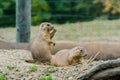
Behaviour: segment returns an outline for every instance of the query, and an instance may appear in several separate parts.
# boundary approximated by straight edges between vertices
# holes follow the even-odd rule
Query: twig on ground
[[[101,51],[97,52],[95,56],[90,57],[90,58],[87,63],[89,63],[93,62],[95,58],[99,55],[100,52]]]

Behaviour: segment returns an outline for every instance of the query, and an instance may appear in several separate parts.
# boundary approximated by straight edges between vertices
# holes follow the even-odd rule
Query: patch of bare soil
[[[57,67],[51,68],[51,70],[47,69],[51,67],[50,65],[44,65],[35,63],[37,64],[34,64],[25,62],[26,58],[27,60],[31,60],[32,58],[31,53],[29,51],[21,50],[0,50],[0,71],[1,71],[7,76],[8,80],[39,80],[40,77],[44,76],[49,73],[52,76],[53,80],[76,80],[76,79],[80,74],[85,72],[86,70],[91,68],[93,66],[99,63],[101,63],[101,61],[95,62],[95,61],[88,64],[88,60],[83,60],[83,63],[82,64],[78,64],[74,66]],[[35,69],[31,70],[30,66],[36,66],[36,71]]]

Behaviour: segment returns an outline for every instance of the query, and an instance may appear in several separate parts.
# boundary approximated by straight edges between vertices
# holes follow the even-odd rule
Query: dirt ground
[[[38,64],[29,63],[25,62],[26,58],[28,60],[32,59],[31,53],[29,51],[21,50],[0,50],[0,72],[1,70],[6,77],[7,75],[7,79],[10,80],[41,80],[38,78],[44,77],[48,74],[50,74],[52,76],[52,80],[76,80],[79,75],[92,67],[97,64],[103,62],[101,61],[95,62],[95,61],[91,63],[87,64],[88,60],[83,60],[83,63],[82,64],[78,64],[74,66],[57,67],[50,68],[53,70],[51,71],[52,70],[45,71],[52,66],[48,65],[46,65]],[[8,37],[8,35],[14,34],[12,33],[14,32],[10,32],[6,37],[5,35],[5,40],[4,38],[0,38],[1,40],[11,42],[15,42],[15,38],[14,37],[16,36],[12,35],[12,37]],[[37,66],[37,70],[33,71],[30,71],[30,67],[34,66],[32,67]],[[10,68],[10,69],[8,68],[9,66]],[[12,70],[11,68],[12,66]],[[56,69],[53,69],[54,68]]]
[[[6,75],[8,79],[9,80],[39,80],[39,78],[44,76],[49,73],[52,77],[53,80],[76,80],[76,79],[80,74],[85,72],[88,69],[97,64],[103,62],[101,61],[95,62],[95,61],[88,64],[87,61],[89,60],[85,60],[81,61],[83,62],[82,64],[78,64],[74,66],[57,67],[53,67],[49,65],[44,65],[36,63],[37,64],[29,63],[28,63],[24,60],[31,60],[32,58],[31,53],[29,51],[21,50],[0,50],[0,71],[2,71],[4,75]],[[37,69],[32,71],[30,71],[32,66],[37,66]],[[49,68],[52,67],[51,69]]]
[[[3,77],[1,77],[1,72],[6,76],[8,80],[43,80],[38,78],[44,77],[48,74],[50,74],[52,76],[52,80],[76,80],[76,79],[79,75],[83,73],[87,70],[96,65],[103,62],[103,61],[92,62],[88,64],[88,60],[84,60],[83,59],[82,64],[78,64],[74,66],[58,67],[54,67],[49,65],[45,65],[36,63],[34,64],[25,62],[26,58],[27,60],[31,60],[32,59],[31,54],[29,51],[21,50],[0,50],[0,80],[2,80]],[[55,36],[54,41],[60,40],[81,41],[97,41],[116,42],[120,42],[120,36],[119,38],[120,33],[119,20],[114,20],[116,21],[99,21],[87,22],[71,24],[59,25],[55,25],[57,30],[57,32]],[[16,36],[15,28],[1,28],[0,31],[0,40],[6,41],[9,42],[15,42]],[[32,27],[31,31],[31,39],[33,39],[35,35],[36,35],[38,30],[38,26],[36,27]]]

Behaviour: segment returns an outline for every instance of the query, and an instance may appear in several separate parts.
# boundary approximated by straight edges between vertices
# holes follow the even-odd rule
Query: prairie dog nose
[[[89,53],[85,53],[84,56],[87,56],[88,54]]]
[[[54,26],[50,26],[50,28],[48,29],[53,30],[54,28]]]
[[[84,56],[83,54],[84,57],[88,55],[88,53],[85,49]]]
[[[54,27],[55,26],[51,26],[52,30]]]

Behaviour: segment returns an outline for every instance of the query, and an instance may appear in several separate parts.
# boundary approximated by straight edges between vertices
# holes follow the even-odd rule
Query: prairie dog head
[[[87,56],[87,52],[85,48],[83,47],[78,46],[73,48],[70,50],[70,58],[77,59],[79,59],[83,57]]]
[[[51,23],[45,22],[44,22],[40,24],[40,28],[39,31],[50,32],[53,28],[54,30],[54,27]]]

